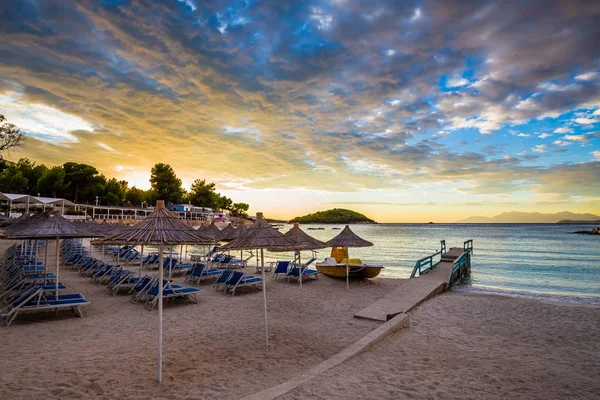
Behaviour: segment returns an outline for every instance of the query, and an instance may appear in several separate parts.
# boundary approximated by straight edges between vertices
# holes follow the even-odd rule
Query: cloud
[[[526,138],[531,136],[532,135],[521,133],[517,134],[518,137],[524,137]]]
[[[575,79],[579,81],[593,81],[598,77],[598,73],[595,71],[591,71],[589,72],[588,72],[575,76]]]
[[[573,144],[572,142],[568,141],[561,140],[557,140],[552,143],[552,144],[556,146],[567,146]]]
[[[584,125],[594,124],[600,122],[600,120],[596,119],[588,118],[576,118],[575,121],[576,123]]]
[[[590,153],[594,158],[594,159],[599,160],[600,160],[600,151],[594,151]]]
[[[541,140],[542,139],[552,136],[551,134],[544,133],[538,136]]]
[[[383,206],[381,205],[388,206],[431,206],[436,205],[436,202],[389,202],[367,201],[339,201],[335,202],[327,202],[321,204],[336,205],[358,205],[379,206]]]
[[[546,149],[547,149],[547,145],[536,145],[535,147],[530,150],[537,153],[545,153]]]
[[[79,142],[78,137],[72,133],[75,131],[94,131],[93,125],[76,115],[66,113],[58,109],[43,104],[27,102],[22,93],[16,92],[7,92],[0,95],[0,106],[2,114],[6,117],[9,122],[15,124],[22,130],[25,135],[34,137],[42,141],[53,144],[62,145],[66,145]]]
[[[415,8],[411,17],[411,21],[415,22],[416,21],[420,20],[422,16],[422,12],[420,8]]]
[[[447,86],[451,88],[462,86],[469,84],[469,82],[467,79],[459,77],[453,77],[447,81]]]
[[[588,136],[584,135],[565,135],[565,140],[574,141],[572,142],[586,143],[590,141],[590,139]]]
[[[112,153],[117,154],[122,154],[122,153],[114,149],[108,145],[104,143],[98,142],[97,145],[101,148]]]
[[[573,131],[572,128],[565,127],[561,127],[554,130],[554,133],[558,133],[560,134],[565,133],[569,133]]]
[[[310,3],[292,0],[283,6],[261,2],[199,2],[191,0],[156,2],[125,2],[114,8],[109,2],[63,1],[48,5],[9,0],[0,21],[5,39],[1,66],[0,96],[9,96],[0,109],[31,137],[15,154],[49,164],[63,162],[65,158],[97,165],[104,173],[148,181],[116,166],[126,164],[137,171],[148,171],[155,162],[169,162],[187,183],[200,176],[234,189],[238,183],[252,188],[290,190],[301,187],[328,192],[389,188],[419,192],[420,185],[441,183],[487,194],[569,188],[574,197],[589,190],[567,178],[597,178],[588,162],[586,173],[552,164],[563,155],[539,156],[550,151],[550,145],[538,145],[523,155],[510,132],[552,132],[582,136],[578,130],[592,124],[575,125],[575,132],[561,126],[575,118],[594,120],[600,101],[596,80],[587,75],[598,68],[598,12],[593,1],[558,1],[540,8],[538,3],[520,3],[513,8],[475,2],[432,2],[424,3],[388,2],[372,5],[356,1]],[[72,149],[67,154],[46,142],[68,144]],[[440,84],[440,76],[451,77],[446,85],[456,88],[448,92]],[[553,174],[561,175],[561,188],[549,183]],[[491,144],[504,145],[493,149],[494,157],[482,150]],[[569,151],[589,157],[578,145]],[[7,106],[22,110],[8,115]],[[519,158],[502,156],[519,152]]]

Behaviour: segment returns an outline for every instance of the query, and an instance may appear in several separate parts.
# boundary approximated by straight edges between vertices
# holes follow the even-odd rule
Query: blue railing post
[[[442,255],[446,253],[446,242],[445,240],[441,240],[441,249],[440,251]]]

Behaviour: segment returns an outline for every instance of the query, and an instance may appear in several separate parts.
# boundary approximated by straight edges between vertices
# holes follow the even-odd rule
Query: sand
[[[10,328],[0,327],[0,399],[236,399],[281,383],[337,353],[379,325],[353,320],[353,314],[397,287],[401,281],[390,279],[375,279],[369,282],[351,282],[351,291],[345,290],[345,282],[324,277],[304,285],[304,304],[300,303],[298,285],[268,279],[270,348],[265,350],[261,291],[250,291],[231,297],[216,292],[207,284],[200,284],[199,304],[166,304],[164,321],[164,383],[156,384],[156,350],[157,314],[130,302],[130,296],[109,296],[101,285],[93,284],[73,271],[65,271],[60,276],[73,292],[80,292],[92,302],[82,320],[69,314],[19,317]],[[543,303],[539,301],[506,297],[447,293],[425,303],[412,313],[412,328],[391,335],[365,353],[285,395],[285,399],[411,398],[593,398],[600,390],[600,308]]]
[[[499,296],[454,293],[450,292],[429,300],[412,313],[411,328],[394,333],[368,351],[298,388],[280,399],[401,399],[406,398],[459,399],[596,399],[600,397],[600,307],[541,302],[537,300]]]
[[[44,317],[32,314],[18,317],[9,328],[0,327],[0,399],[113,399],[162,398],[175,399],[235,399],[285,381],[303,370],[332,356],[374,328],[369,324],[350,324],[354,312],[381,297],[399,283],[394,280],[383,279],[370,282],[352,282],[350,291],[345,290],[345,282],[322,277],[317,281],[305,282],[303,288],[305,302],[301,305],[298,285],[268,277],[268,296],[270,347],[265,349],[262,292],[255,290],[236,293],[235,297],[217,292],[206,283],[195,285],[203,290],[198,296],[198,304],[165,304],[164,321],[164,382],[160,386],[156,383],[157,311],[148,311],[140,304],[132,304],[126,295],[110,296],[102,285],[93,284],[74,271],[61,270],[61,280],[69,286],[69,292],[80,292],[93,303],[86,308],[86,317],[79,319],[67,310],[57,317],[52,313]],[[183,284],[183,278],[175,278],[176,282]]]

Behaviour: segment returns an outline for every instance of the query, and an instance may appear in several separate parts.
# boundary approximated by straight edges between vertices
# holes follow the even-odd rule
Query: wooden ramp
[[[455,260],[465,251],[461,248],[452,248],[441,256],[441,260],[436,267],[425,274],[417,277],[406,280],[401,286],[374,303],[356,313],[353,317],[364,319],[385,322],[397,315],[401,313],[407,313],[426,300],[447,290],[451,278]]]

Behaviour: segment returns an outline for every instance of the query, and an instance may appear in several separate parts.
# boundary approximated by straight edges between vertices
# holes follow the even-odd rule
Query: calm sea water
[[[577,230],[588,230],[593,227],[589,225],[526,224],[378,224],[374,225],[355,225],[351,227],[355,233],[374,243],[375,247],[350,249],[350,256],[368,262],[382,264],[386,267],[381,276],[397,278],[408,278],[417,260],[439,250],[440,240],[445,239],[448,247],[462,247],[464,240],[474,239],[474,254],[472,260],[472,275],[470,283],[459,286],[456,290],[466,290],[507,293],[514,295],[545,297],[570,301],[580,301],[600,304],[600,237],[571,234]],[[304,225],[306,232],[321,240],[327,240],[338,234],[341,230],[333,230],[331,225]],[[265,253],[265,260],[290,259],[291,253]],[[319,250],[318,260],[328,256],[330,249]],[[307,260],[311,256],[310,252],[303,252],[303,259]],[[326,230],[306,230],[309,227],[322,227]],[[286,225],[280,231],[285,232],[292,226]]]

